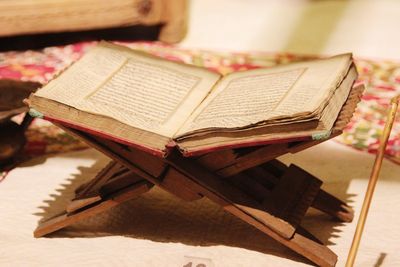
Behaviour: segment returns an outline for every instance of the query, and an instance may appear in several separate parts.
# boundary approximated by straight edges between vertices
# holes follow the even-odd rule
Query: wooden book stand
[[[40,237],[61,229],[82,219],[96,214],[147,192],[154,184],[184,200],[191,201],[206,197],[226,210],[319,266],[335,266],[338,257],[316,238],[299,225],[309,207],[313,207],[322,211],[343,222],[351,222],[353,218],[353,210],[343,202],[321,189],[322,181],[295,165],[287,166],[274,158],[289,153],[295,153],[327,140],[319,140],[274,144],[263,146],[217,151],[196,157],[186,158],[176,151],[171,153],[167,158],[159,158],[135,148],[58,124],[59,127],[80,138],[90,145],[113,159],[94,179],[78,188],[75,197],[66,208],[64,213],[40,223],[34,233],[35,237]],[[339,135],[350,120],[364,88],[355,86],[341,111],[329,138]]]

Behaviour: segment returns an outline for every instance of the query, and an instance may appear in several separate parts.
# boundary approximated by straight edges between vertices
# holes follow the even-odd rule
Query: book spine
[[[158,150],[145,146],[135,143],[131,141],[114,136],[104,132],[92,129],[82,126],[76,124],[65,120],[61,120],[47,116],[33,109],[28,112],[32,117],[44,119],[50,122],[60,124],[64,126],[68,127],[90,134],[103,138],[108,139],[115,142],[129,146],[139,149],[145,152],[161,158],[165,157],[172,148],[166,148],[166,150]]]

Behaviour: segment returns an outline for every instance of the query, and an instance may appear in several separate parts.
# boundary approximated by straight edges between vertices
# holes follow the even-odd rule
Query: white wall
[[[392,0],[364,0],[342,1],[268,0],[190,0],[190,7],[189,32],[181,46],[218,50],[246,51],[250,50],[265,51],[284,51],[313,54],[333,54],[350,51],[354,52],[357,56],[377,58],[400,59],[400,1]]]

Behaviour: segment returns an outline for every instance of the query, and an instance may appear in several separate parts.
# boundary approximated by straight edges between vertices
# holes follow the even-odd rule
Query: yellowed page
[[[347,73],[351,62],[351,54],[346,54],[326,59],[285,65],[272,68],[247,71],[230,74],[222,79],[207,98],[196,110],[184,125],[177,133],[176,137],[198,130],[216,128],[238,128],[274,120],[303,117],[321,111]]]
[[[342,108],[343,104],[349,95],[353,84],[357,77],[357,71],[354,65],[350,68],[349,72],[338,89],[334,93],[328,104],[326,106],[323,111],[320,119],[322,122],[324,129],[331,129],[339,114]]]
[[[48,98],[83,111],[108,116],[134,127],[159,134],[167,137],[171,137],[207,95],[214,84],[219,80],[220,76],[204,69],[167,61],[139,53],[127,48],[105,43],[103,43],[93,49],[80,60],[74,64],[57,78],[37,92],[37,96]]]

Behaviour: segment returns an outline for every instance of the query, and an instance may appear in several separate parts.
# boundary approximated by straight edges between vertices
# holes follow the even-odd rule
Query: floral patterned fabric
[[[351,146],[357,149],[372,153],[376,152],[379,145],[379,137],[382,132],[386,117],[386,113],[390,102],[390,98],[400,93],[400,62],[384,60],[370,60],[357,58],[355,62],[360,75],[358,80],[367,84],[367,89],[352,120],[346,128],[343,134],[335,139],[337,142]],[[285,53],[227,53],[196,50],[187,50],[155,42],[136,42],[132,43],[119,43],[129,47],[147,52],[167,59],[200,66],[226,74],[234,71],[245,70],[261,67],[269,67],[279,64],[315,58],[315,56],[296,55]],[[59,47],[51,47],[38,51],[10,52],[0,53],[0,78],[8,78],[45,83],[62,70],[81,57],[88,49],[96,44],[95,42],[87,42]],[[85,144],[67,135],[61,130],[47,122],[40,120],[35,120],[27,132],[28,143],[26,148],[25,154],[27,158],[39,155],[77,150],[86,148]],[[400,116],[397,117],[386,152],[386,156],[393,161],[400,163]]]

